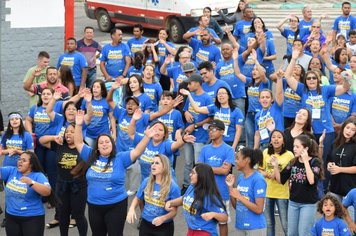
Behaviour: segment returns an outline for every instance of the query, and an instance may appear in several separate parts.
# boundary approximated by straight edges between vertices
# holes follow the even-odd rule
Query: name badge
[[[312,119],[320,119],[321,117],[321,109],[319,108],[313,108],[312,111]]]
[[[260,132],[261,140],[264,140],[269,138],[268,130],[265,128],[262,129],[258,132]]]

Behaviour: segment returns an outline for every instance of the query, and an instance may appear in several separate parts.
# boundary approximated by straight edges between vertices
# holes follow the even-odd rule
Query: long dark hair
[[[31,172],[39,172],[44,174],[45,175],[46,175],[39,160],[37,156],[34,152],[28,151],[26,151],[21,154],[22,155],[27,154],[30,158],[29,160],[31,168]],[[51,191],[50,196],[46,197],[48,201],[51,206],[56,206],[61,203],[57,196],[56,197],[55,192],[52,188]]]
[[[7,129],[4,134],[3,138],[6,140],[11,138],[14,133],[13,132],[13,128],[12,128],[10,123],[10,119],[9,118]],[[20,120],[19,132],[18,130],[19,136],[23,138],[24,136],[24,132],[26,131],[23,124],[23,120],[24,119],[20,118],[21,122]],[[20,113],[16,112],[11,112],[9,115],[9,116],[13,114],[19,114],[20,116]]]
[[[308,115],[308,118],[305,124],[302,129],[303,133],[306,134],[311,134],[312,132],[312,122],[311,113],[308,109],[304,108],[300,108],[298,112],[301,110],[303,110],[307,111]],[[295,125],[295,121],[294,120],[291,126],[287,128],[287,130],[291,130],[293,129]]]
[[[74,88],[76,87],[75,84],[75,82],[73,78],[73,74],[69,66],[63,65],[59,68],[61,82],[65,87],[69,88],[68,85],[71,84],[72,84]],[[77,91],[76,92],[76,88],[73,95],[75,95]]]
[[[143,66],[144,55],[142,51],[138,51],[134,53],[134,57],[133,64],[134,68],[138,70],[141,69],[142,65]]]
[[[203,209],[205,196],[207,196],[213,206],[214,205],[221,206],[225,211],[226,209],[223,201],[216,183],[212,167],[204,163],[199,163],[194,166],[197,176],[197,182],[194,187],[194,200],[191,205],[190,209],[190,213],[194,212],[194,207],[197,211],[197,214],[200,214]]]
[[[182,53],[184,49],[187,48],[191,50],[191,57],[193,52],[193,51],[191,47],[187,45],[182,45],[184,46],[180,46],[177,51],[175,56],[174,59],[175,62],[179,62],[180,55],[181,51]]]
[[[142,78],[141,76],[137,74],[134,74],[130,76],[127,82],[126,87],[126,97],[133,96],[133,92],[131,90],[130,85],[129,87],[130,83],[131,78],[136,78],[139,84],[140,92],[143,93],[144,93],[143,82]]]
[[[96,79],[93,83],[93,85],[91,87],[91,92],[93,95],[93,86],[95,83],[99,83],[99,84],[101,88],[101,94],[102,98],[106,98],[107,96],[107,90],[105,84],[105,82],[104,81],[100,79]]]
[[[230,89],[228,89],[225,87],[220,87],[217,91],[216,95],[215,102],[214,102],[216,107],[221,108],[221,104],[218,100],[218,95],[217,95],[219,91],[219,90],[223,89],[227,92],[228,96],[228,103],[231,110],[232,111],[234,110],[236,106],[234,105],[232,100],[232,96],[229,90]]]
[[[94,148],[90,157],[87,163],[87,168],[88,168],[96,162],[99,158],[100,154],[98,149],[98,145],[100,137],[105,136],[109,138],[112,145],[112,150],[108,158],[108,161],[105,166],[103,170],[104,173],[108,168],[112,160],[115,158],[116,154],[116,148],[114,139],[109,135],[107,134],[100,134],[96,140]]]
[[[255,33],[256,29],[255,30],[254,23],[257,18],[258,19],[261,21],[262,25],[263,32],[269,31],[266,29],[266,28],[265,24],[261,17],[256,17],[252,20],[251,27],[250,32],[251,32]]]
[[[239,151],[243,157],[243,159],[248,158],[250,159],[249,166],[252,170],[257,163],[260,166],[264,165],[263,164],[263,155],[261,151],[262,150],[249,148],[247,147],[245,147],[239,150]]]
[[[336,61],[339,65],[340,63],[340,56],[343,50],[347,51],[347,49],[345,48],[339,48],[335,51],[334,56],[335,63]]]
[[[310,136],[305,134],[302,134],[294,138],[294,140],[299,140],[301,144],[304,148],[308,148],[307,153],[308,151],[308,156],[313,158],[317,158],[320,163],[321,163],[320,167],[319,178],[322,179],[324,178],[323,162],[322,158],[319,157],[318,149],[318,145],[316,141]],[[297,161],[298,157],[296,157],[292,159],[291,162],[293,164]]]
[[[143,65],[145,65],[148,59],[150,54],[148,50],[149,44],[155,44],[156,40],[154,39],[149,39],[145,42],[146,46],[144,50],[143,49],[144,56]],[[156,51],[157,55],[158,53],[158,47],[156,44],[154,47]],[[152,64],[154,64],[153,58],[152,60]],[[152,52],[151,53],[152,55]]]
[[[317,86],[316,90],[318,95],[322,94],[321,93],[320,79],[320,75],[317,72],[313,70],[310,70],[305,73],[304,84],[305,90],[310,91],[307,85],[307,79],[306,79],[309,74],[313,74],[317,79]]]
[[[349,123],[356,125],[356,117],[352,116],[349,117],[349,118],[344,121],[334,143],[334,145],[337,149],[346,143],[346,140],[344,136],[343,132],[347,124],[351,124]],[[356,143],[356,135],[355,135],[351,138],[350,142]]]
[[[284,154],[287,150],[285,144],[285,136],[283,132],[279,130],[275,129],[276,130],[273,130],[270,136],[271,138],[275,132],[276,134],[277,132],[281,134],[283,139],[283,142],[281,150],[278,154],[280,155]],[[268,146],[268,152],[266,152],[270,155],[275,154],[275,151],[271,142],[271,140]]]

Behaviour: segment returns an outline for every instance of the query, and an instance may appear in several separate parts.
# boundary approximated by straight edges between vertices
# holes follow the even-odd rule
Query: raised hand
[[[58,91],[55,91],[53,95],[53,99],[57,100],[56,101],[62,98],[62,94]]]
[[[92,94],[90,90],[85,89],[84,98],[86,102],[91,102],[92,98]]]
[[[239,49],[235,48],[234,47],[232,56],[233,60],[237,60],[238,58],[238,54],[239,56],[238,51],[238,50]]]
[[[234,181],[235,183],[235,178],[233,174],[230,174],[226,177],[225,182],[229,187],[233,187]]]
[[[182,95],[187,96],[191,93],[187,90],[185,89],[180,89],[179,91]]]
[[[171,101],[171,105],[174,107],[176,107],[181,103],[183,102],[183,96],[179,95],[175,98],[175,99]]]
[[[42,68],[36,67],[38,68],[34,69],[33,73],[32,73],[34,77],[40,76],[41,74]]]
[[[171,54],[169,54],[165,59],[164,64],[168,65],[169,63],[170,65],[172,58],[173,60],[173,55]]]
[[[141,109],[139,108],[137,108],[134,113],[132,117],[132,119],[136,120],[135,121],[139,120],[142,116],[143,113]]]
[[[78,110],[76,115],[75,120],[76,125],[82,125],[84,121],[84,117],[85,113],[83,110]]]
[[[301,50],[293,49],[292,54],[292,59],[297,59],[299,56],[301,52],[299,51]]]
[[[63,137],[59,135],[55,136],[54,140],[57,144],[62,145],[63,145]]]

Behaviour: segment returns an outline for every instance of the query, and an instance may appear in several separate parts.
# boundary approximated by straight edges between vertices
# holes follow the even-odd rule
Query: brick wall
[[[64,38],[64,27],[47,27],[25,28],[10,28],[10,22],[6,21],[6,15],[11,13],[11,9],[5,7],[7,1],[0,1],[0,107],[4,116],[5,120],[8,113],[14,111],[19,111],[25,116],[28,111],[28,97],[22,87],[22,82],[25,74],[30,67],[36,64],[36,59],[39,51],[47,51],[50,55],[50,65],[56,65],[57,58],[63,52]]]

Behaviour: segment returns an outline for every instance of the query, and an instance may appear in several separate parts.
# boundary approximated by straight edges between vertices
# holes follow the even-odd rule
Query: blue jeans
[[[190,174],[192,170],[195,163],[197,163],[202,147],[206,144],[202,143],[198,143],[190,144],[192,143],[187,143],[185,144],[184,145],[184,149],[183,149],[185,161],[184,170],[184,174],[183,185],[185,186],[189,186],[190,184]]]
[[[274,213],[275,205],[277,205],[279,213],[279,216],[284,235],[287,235],[287,231],[288,227],[287,223],[288,223],[287,217],[288,211],[288,199],[287,199],[266,198],[265,210],[264,213],[266,218],[267,226],[267,236],[275,236],[275,217]]]
[[[245,102],[246,98],[240,98],[236,99],[233,99],[233,103],[236,107],[240,109],[244,117],[246,116],[245,111]],[[245,128],[242,124],[241,134],[240,139],[238,145],[242,145],[246,146],[246,137]]]
[[[254,147],[254,143],[255,127],[255,112],[248,112],[246,116],[245,124],[245,128],[247,139],[247,147],[252,148]]]
[[[333,132],[331,133],[327,133],[325,137],[323,145],[324,145],[323,152],[323,154],[324,170],[327,170],[326,162],[327,156],[331,149],[333,143],[335,139],[335,133]],[[325,177],[323,184],[324,192],[326,192],[330,181],[330,174],[328,171],[324,171]],[[318,143],[319,143],[319,139],[322,134],[314,134],[315,137]]]
[[[289,199],[288,210],[288,236],[304,236],[311,235],[311,229],[313,225],[315,220],[316,208],[316,204],[306,204],[294,202],[290,200]]]
[[[87,88],[91,88],[93,84],[93,83],[96,79],[96,69],[89,69],[87,74],[86,85]]]

